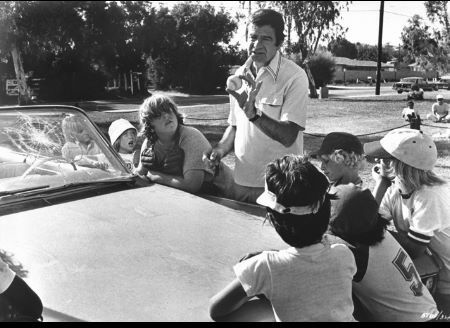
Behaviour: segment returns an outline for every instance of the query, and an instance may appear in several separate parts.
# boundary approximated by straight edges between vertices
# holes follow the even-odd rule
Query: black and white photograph
[[[0,322],[450,322],[450,1],[0,1]]]

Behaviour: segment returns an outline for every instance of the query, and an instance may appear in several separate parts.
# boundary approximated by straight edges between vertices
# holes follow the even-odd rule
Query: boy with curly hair
[[[320,147],[320,149],[312,153],[311,156],[320,160],[321,162],[321,169],[331,183],[333,187],[343,184],[352,183],[356,185],[361,185],[362,181],[359,175],[359,171],[363,169],[365,164],[365,159],[363,150],[363,146],[359,139],[354,135],[346,132],[333,132],[326,135]]]

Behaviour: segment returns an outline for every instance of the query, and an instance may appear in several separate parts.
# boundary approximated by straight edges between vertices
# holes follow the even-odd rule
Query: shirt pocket
[[[283,103],[283,93],[281,92],[277,92],[279,93],[274,93],[267,96],[262,97],[259,102],[261,106],[262,111],[270,116],[275,119],[279,119],[281,114],[281,110]]]

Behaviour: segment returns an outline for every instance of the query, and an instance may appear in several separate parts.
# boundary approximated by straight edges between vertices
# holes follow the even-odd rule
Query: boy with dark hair
[[[235,75],[245,81],[239,90],[225,89],[230,95],[230,110],[228,118],[228,126],[221,139],[214,148],[204,153],[204,162],[209,167],[213,167],[219,164],[224,157],[234,149],[235,156],[235,165],[229,183],[232,187],[230,198],[235,200],[253,203],[264,190],[264,170],[269,162],[286,154],[303,154],[303,131],[306,125],[308,96],[308,79],[305,71],[292,61],[284,57],[280,51],[284,38],[284,22],[282,14],[270,9],[260,9],[251,15],[249,27],[248,58],[244,64],[236,70]]]
[[[267,217],[283,240],[292,247],[284,250],[276,251],[265,251],[235,265],[234,270],[237,277],[233,282],[211,299],[210,315],[214,319],[218,319],[237,309],[253,296],[263,295],[271,302],[276,321],[353,321],[353,304],[351,296],[351,281],[356,269],[352,253],[344,244],[331,245],[323,236],[328,226],[330,214],[330,196],[327,192],[328,182],[325,176],[303,156],[287,155],[267,165],[264,193],[257,199],[257,203],[267,207]]]
[[[370,314],[370,318],[363,319],[372,321],[394,322],[427,321],[438,314],[436,304],[427,288],[422,284],[421,279],[409,255],[390,233],[385,233],[388,222],[378,214],[378,204],[368,189],[362,189],[352,184],[338,186],[334,189],[337,199],[331,201],[331,216],[332,220],[330,226],[331,233],[350,243],[355,257],[358,270],[353,282],[353,292],[358,300]]]

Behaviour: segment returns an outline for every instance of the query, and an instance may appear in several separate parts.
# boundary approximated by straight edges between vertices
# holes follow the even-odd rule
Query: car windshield
[[[56,188],[72,184],[95,182],[127,177],[131,176],[117,154],[83,112],[69,107],[45,107],[34,108],[26,107],[0,108],[0,191],[3,195],[20,191],[36,190],[50,188]]]

